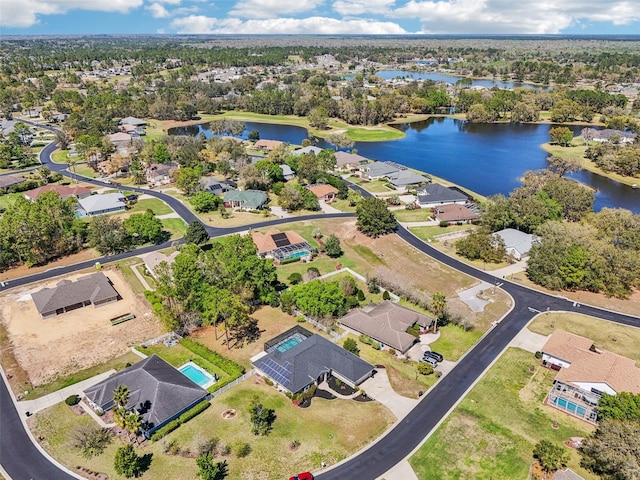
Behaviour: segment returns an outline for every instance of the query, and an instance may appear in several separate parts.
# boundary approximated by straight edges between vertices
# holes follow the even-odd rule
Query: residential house
[[[169,255],[165,255],[164,253],[157,251],[151,252],[147,254],[141,255],[144,261],[147,272],[155,278],[157,279],[156,267],[164,262],[168,265],[172,265],[180,252],[176,250]]]
[[[327,184],[316,184],[305,187],[310,191],[317,197],[319,201],[326,203],[330,203],[334,201],[337,194],[338,194],[339,190],[331,185]]]
[[[636,134],[632,132],[613,129],[602,129],[600,130],[592,128],[585,128],[581,131],[581,135],[585,141],[593,141],[601,143],[614,143],[616,142],[622,145],[631,144],[635,141]]]
[[[436,183],[432,183],[417,190],[417,203],[423,208],[431,208],[446,204],[459,204],[463,205],[467,203],[469,199],[465,194],[456,189],[448,188]]]
[[[273,140],[262,139],[257,141],[254,145],[255,148],[267,152],[274,150],[284,144],[284,142]]]
[[[223,200],[226,206],[233,208],[248,210],[258,210],[264,208],[269,199],[266,192],[258,190],[246,190],[244,191],[232,190],[225,193]]]
[[[282,170],[282,174],[285,181],[289,181],[295,177],[295,173],[288,164],[280,164],[279,166]]]
[[[11,186],[17,185],[25,181],[25,178],[15,175],[0,175],[0,193],[6,193]]]
[[[335,169],[338,171],[350,171],[359,169],[362,166],[368,163],[369,159],[357,154],[340,151],[335,152],[336,161],[336,165]]]
[[[315,146],[309,146],[301,148],[300,148],[293,151],[292,154],[298,156],[304,154],[310,153],[314,153],[317,156],[323,150],[319,147]]]
[[[629,392],[636,395],[640,393],[640,369],[636,367],[634,360],[596,348],[592,340],[561,330],[555,330],[541,349],[542,356],[541,361],[543,366],[558,371],[554,380],[553,386],[546,398],[546,403],[569,414],[591,423],[597,423],[597,404],[603,393],[615,395],[621,392]]]
[[[342,325],[372,338],[380,343],[382,347],[392,348],[400,353],[404,353],[419,340],[407,332],[408,328],[417,325],[424,329],[428,328],[434,320],[425,315],[387,300],[371,308],[357,308],[348,313],[338,321]]]
[[[309,259],[315,250],[304,238],[294,231],[289,231],[281,232],[277,230],[271,230],[263,234],[263,233],[255,231],[251,231],[252,238],[257,248],[258,254],[261,258],[273,258],[278,263],[292,259],[297,259],[304,258]]]
[[[77,199],[83,199],[92,195],[92,189],[84,187],[53,184],[50,184],[23,192],[24,197],[30,201],[34,201],[41,195],[46,192],[52,191],[58,194],[63,200],[70,197],[73,197]]]
[[[44,288],[31,294],[32,299],[38,311],[43,319],[50,318],[73,310],[91,305],[95,307],[115,302],[121,298],[108,278],[101,271],[79,278],[75,282],[68,280],[62,280],[53,288]]]
[[[394,165],[389,163],[385,162],[374,161],[374,162],[366,164],[360,167],[360,171],[361,171],[364,177],[370,180],[375,180],[386,177],[392,174],[399,172],[401,169]]]
[[[431,176],[424,176],[413,172],[409,170],[401,170],[386,176],[390,183],[399,190],[404,191],[409,188],[420,186],[431,182]]]
[[[447,222],[449,225],[459,223],[470,223],[478,219],[480,217],[464,205],[454,204],[445,204],[434,207],[436,221],[441,222]]]
[[[375,367],[350,352],[319,335],[313,334],[304,328],[297,326],[276,337],[277,344],[272,341],[265,344],[265,352],[253,358],[252,363],[258,373],[271,379],[279,390],[294,394],[307,390],[311,385],[318,384],[333,376],[351,387],[355,387],[372,376]]]
[[[83,394],[91,407],[100,414],[116,406],[113,396],[114,391],[123,384],[129,391],[129,398],[125,408],[136,412],[141,416],[142,424],[141,431],[147,439],[157,430],[199,403],[208,398],[208,392],[154,353],[145,359],[84,390]]]
[[[165,185],[173,182],[172,176],[171,176],[174,171],[180,167],[176,162],[170,162],[166,164],[153,163],[148,166],[146,170],[146,179],[149,186],[153,187]]]
[[[79,206],[79,212],[84,216],[93,216],[124,211],[126,207],[124,200],[124,196],[120,193],[107,193],[109,194],[92,195],[88,197],[80,199],[78,202]]]
[[[148,124],[146,121],[133,117],[129,116],[120,120],[118,123],[121,129],[122,130],[130,134],[134,134],[136,136],[141,136],[146,134],[144,127]]]
[[[231,186],[224,182],[220,180],[213,177],[200,177],[199,182],[200,188],[205,191],[215,194],[221,194],[230,190],[231,190]]]
[[[511,228],[507,228],[494,233],[504,240],[504,242],[507,254],[518,260],[520,260],[528,254],[532,246],[535,239],[533,235],[522,232]]]

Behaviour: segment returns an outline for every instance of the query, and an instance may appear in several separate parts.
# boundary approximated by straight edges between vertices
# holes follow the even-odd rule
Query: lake
[[[374,160],[393,161],[453,182],[486,196],[501,193],[505,195],[520,185],[520,179],[525,171],[547,168],[547,153],[539,147],[548,141],[551,125],[541,124],[472,124],[446,117],[432,117],[425,121],[395,125],[407,135],[401,140],[381,142],[357,142],[355,146],[359,154]],[[629,209],[635,213],[640,213],[640,191],[601,176],[580,170],[568,176],[592,187],[597,191],[594,210],[598,211],[605,207],[616,207]],[[293,126],[247,122],[243,138],[252,130],[259,130],[260,138],[278,140],[299,145],[308,135],[305,128]],[[211,133],[205,124],[171,129],[169,134],[195,135],[202,132],[209,138]],[[316,144],[323,149],[332,146],[322,140]],[[573,130],[576,135],[582,127],[574,126]]]

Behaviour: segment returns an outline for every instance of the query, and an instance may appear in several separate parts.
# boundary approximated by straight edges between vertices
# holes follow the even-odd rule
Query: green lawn
[[[171,239],[175,239],[183,237],[186,231],[187,226],[183,220],[179,218],[166,218],[160,220],[165,230],[170,233]]]
[[[24,396],[24,400],[31,400],[57,391],[61,389],[92,377],[105,372],[111,369],[120,370],[131,364],[138,362],[141,358],[130,351],[126,354],[116,357],[105,363],[76,372],[71,375],[58,377],[50,383],[33,388],[28,394]]]
[[[0,195],[0,210],[8,208],[9,206],[15,202],[17,198],[21,197],[24,195],[21,193],[7,193],[9,194],[4,194]]]
[[[408,229],[419,238],[424,241],[432,241],[439,235],[458,231],[462,231],[474,228],[472,225],[451,225],[447,227],[441,227],[438,225],[433,226],[413,227]]]
[[[343,212],[355,212],[356,210],[356,206],[350,206],[348,200],[342,200],[338,199],[331,203],[331,206]]]
[[[168,214],[174,212],[166,203],[161,200],[154,198],[150,199],[146,199],[138,200],[128,211],[132,213],[143,213],[148,209],[152,210],[155,215],[163,215]]]
[[[132,269],[136,264],[142,263],[142,258],[134,257],[115,263],[122,273],[125,279],[132,289],[136,294],[142,294],[146,289],[139,279],[134,273]]]
[[[74,167],[70,168],[70,171],[89,178],[97,178],[99,175],[90,167],[84,163],[77,163]]]
[[[387,193],[391,194],[395,192],[395,190],[389,187],[387,182],[383,180],[375,180],[367,182],[363,180],[359,185],[366,190],[371,193]]]
[[[431,213],[429,209],[415,209],[413,210],[401,209],[399,210],[393,210],[392,213],[396,218],[398,222],[424,222],[430,220]]]
[[[51,157],[53,162],[56,163],[68,163],[68,156],[69,150],[65,150],[57,149],[52,153]]]
[[[296,407],[281,393],[262,383],[256,384],[257,377],[253,377],[212,400],[212,406],[158,442],[148,442],[145,446],[136,448],[139,455],[151,454],[150,468],[139,479],[151,480],[196,479],[197,469],[193,455],[169,455],[163,451],[168,442],[175,442],[182,452],[196,452],[200,443],[212,437],[219,439],[219,445],[233,446],[240,442],[251,444],[251,453],[243,459],[232,454],[225,457],[229,467],[229,480],[249,479],[280,480],[288,477],[294,472],[318,469],[321,462],[331,465],[347,457],[383,433],[393,423],[394,418],[388,409],[376,402],[362,403],[338,399],[331,401],[314,398],[311,408],[303,409]],[[83,459],[72,445],[72,434],[78,425],[92,425],[93,420],[87,415],[76,415],[62,402],[51,408],[38,413],[30,420],[35,426],[35,436],[43,438],[44,447],[57,459],[71,468],[81,465],[99,472],[107,473],[110,479],[124,480],[112,470],[115,450],[123,443],[116,439],[102,455],[89,459]],[[275,410],[277,418],[269,436],[256,436],[252,434],[248,411],[251,400],[257,397],[262,404]],[[221,413],[230,408],[236,409],[237,415],[233,420],[222,420]],[[298,440],[299,446],[292,450],[290,446],[293,440]],[[217,457],[218,462],[224,457]]]
[[[445,480],[469,479],[498,480],[525,479],[533,461],[532,452],[534,446],[540,439],[546,439],[558,445],[574,436],[584,437],[594,429],[587,424],[542,404],[543,400],[551,387],[556,372],[540,367],[533,354],[519,349],[510,348],[505,353],[463,400],[446,420],[409,461],[420,480],[440,479]],[[595,478],[580,468],[578,452],[568,449],[571,455],[569,466],[587,479]],[[551,427],[554,421],[558,426],[557,430]]]
[[[467,351],[474,345],[483,334],[483,332],[478,330],[469,330],[465,332],[463,328],[450,324],[439,328],[441,334],[439,339],[430,345],[433,350],[442,354],[447,360],[456,361]]]

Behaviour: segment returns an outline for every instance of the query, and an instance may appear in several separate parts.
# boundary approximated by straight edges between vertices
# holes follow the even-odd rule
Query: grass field
[[[392,212],[398,222],[424,222],[429,220],[431,213],[429,209],[417,209],[413,210],[401,209],[393,210]]]
[[[68,163],[68,158],[67,156],[69,152],[69,150],[65,150],[57,149],[52,153],[51,158],[54,163]]]
[[[22,197],[23,197],[23,193],[7,193],[9,194],[4,194],[0,195],[0,209],[5,209],[15,202],[17,198]]]
[[[479,338],[483,335],[483,331],[478,330],[472,330],[464,331],[464,329],[455,325],[450,324],[439,328],[441,334],[439,339],[434,342],[430,345],[432,350],[436,351],[442,354],[447,360],[456,361],[477,342]]]
[[[160,220],[162,224],[164,229],[169,232],[171,240],[183,237],[186,231],[187,226],[183,220],[179,218],[166,218]]]
[[[196,478],[197,468],[194,460],[200,442],[214,437],[219,439],[221,445],[233,446],[239,443],[249,443],[252,452],[243,459],[232,454],[223,457],[229,462],[229,480],[254,478],[267,480],[287,478],[294,472],[318,469],[322,461],[329,465],[336,463],[379,436],[393,421],[393,417],[387,408],[375,402],[361,403],[351,401],[314,399],[311,407],[304,409],[296,407],[282,394],[253,377],[214,399],[211,407],[158,442],[150,443],[136,449],[139,455],[151,454],[150,468],[140,478],[144,480],[167,480]],[[113,471],[113,459],[117,448],[123,443],[116,439],[102,455],[88,460],[81,457],[77,449],[71,447],[73,431],[80,425],[91,425],[93,421],[88,415],[76,415],[63,402],[37,414],[31,419],[36,437],[42,437],[45,448],[57,459],[68,466],[84,465],[94,471],[107,473],[110,479],[123,479]],[[277,416],[272,432],[267,436],[252,435],[248,411],[251,400],[257,397],[264,406],[275,410]],[[167,442],[174,442],[183,454],[171,456],[163,451]],[[221,413],[230,408],[235,409],[238,414],[233,420],[222,420]],[[293,440],[298,440],[301,444],[295,449],[289,448]]]
[[[149,199],[145,199],[139,200],[127,212],[134,213],[143,213],[148,209],[152,210],[155,215],[163,215],[168,214],[173,212],[172,208],[161,200],[154,198]]]
[[[587,424],[542,404],[543,400],[551,387],[556,372],[541,367],[533,354],[519,349],[510,348],[496,363],[455,409],[455,410],[409,461],[420,480],[440,479],[445,480],[469,479],[498,480],[525,479],[533,459],[532,452],[534,445],[543,438],[558,445],[574,436],[584,437],[594,429]],[[567,449],[571,454],[569,466],[589,480],[596,478],[579,468],[579,458],[576,451]],[[558,426],[557,430],[551,427],[554,421]]]
[[[136,265],[142,263],[142,259],[138,257],[134,257],[117,262],[116,264],[122,273],[128,283],[136,294],[142,294],[146,289],[135,274],[132,269]]]
[[[84,163],[77,163],[74,167],[70,168],[70,171],[89,178],[97,178],[99,175],[90,167]]]
[[[640,350],[638,346],[640,342],[640,329],[617,324],[584,315],[572,313],[551,313],[538,316],[528,327],[531,331],[544,335],[548,335],[558,328],[584,337],[592,339],[597,348],[604,349],[635,360],[640,365]]]
[[[430,226],[412,227],[409,230],[419,238],[424,241],[434,241],[438,235],[441,235],[454,232],[468,230],[474,227],[470,225],[451,225],[447,227],[440,227],[439,225]]]

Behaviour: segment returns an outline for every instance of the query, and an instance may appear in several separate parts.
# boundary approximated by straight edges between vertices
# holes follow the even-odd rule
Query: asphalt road
[[[534,315],[540,311],[574,311],[622,324],[640,327],[640,318],[583,305],[577,306],[571,301],[526,288],[503,280],[458,261],[432,248],[415,237],[403,228],[399,227],[396,233],[416,249],[415,255],[427,254],[437,260],[481,280],[494,284],[503,283],[500,287],[513,297],[514,308],[459,361],[455,368],[424,395],[414,410],[380,440],[355,456],[325,473],[317,476],[318,480],[342,479],[347,478],[374,479],[382,475],[404,459],[445,417],[467,390],[493,362]],[[60,470],[37,450],[24,430],[3,380],[0,389],[0,462],[14,480],[31,479],[62,479],[73,478]],[[166,247],[168,243],[163,245],[155,245],[122,254],[84,262],[13,280],[5,288],[22,285],[90,267],[97,261],[105,263]],[[159,192],[127,187],[129,189],[152,195],[165,201],[188,222],[196,218],[180,201]],[[50,145],[41,152],[43,163],[53,170],[71,176],[65,166],[51,163],[50,154],[56,146]],[[321,217],[316,215],[267,221],[253,227],[275,225]],[[218,236],[252,228],[244,226],[231,229],[207,228],[211,236]],[[103,182],[83,178],[83,181],[105,186]],[[339,214],[334,217],[347,217],[351,214]]]

